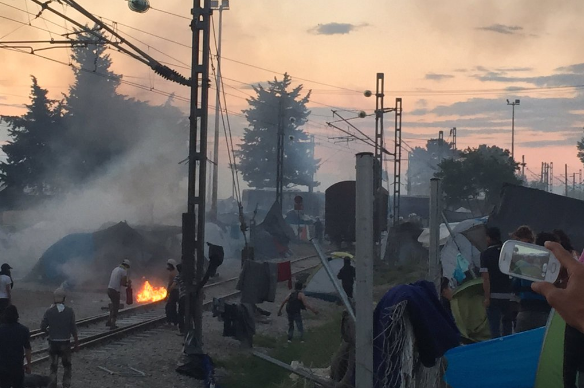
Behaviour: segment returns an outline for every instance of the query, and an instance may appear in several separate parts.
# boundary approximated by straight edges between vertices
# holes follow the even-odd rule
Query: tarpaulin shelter
[[[276,201],[272,206],[262,222],[253,228],[251,236],[252,244],[254,248],[254,253],[256,258],[265,259],[274,259],[285,255],[288,250],[288,244],[295,236],[291,226],[284,220],[281,209],[281,205]]]
[[[561,317],[552,310],[547,326],[540,328],[471,345],[462,346],[449,350],[446,354],[448,366],[444,379],[452,388],[541,388],[562,387],[563,349],[563,340],[565,324]]]
[[[584,247],[584,201],[550,193],[545,191],[516,185],[506,185],[502,188],[500,201],[494,209],[488,221],[487,226],[494,226],[500,228],[502,236],[504,240],[518,227],[522,225],[528,225],[537,233],[543,231],[550,231],[554,229],[562,229],[569,237],[575,249],[581,251]]]
[[[337,292],[324,267],[321,264],[313,270],[306,282],[306,286],[304,290],[305,295],[319,299],[330,301],[338,301],[340,298]],[[334,252],[330,254],[330,258],[328,264],[334,276],[336,276],[344,264],[344,258],[348,258],[354,261],[354,257],[352,254],[345,252]]]
[[[155,242],[148,239],[123,221],[108,228],[92,233],[78,233],[65,236],[47,249],[27,276],[25,280],[34,281],[42,281],[49,284],[59,284],[66,280],[71,284],[104,284],[108,279],[113,268],[125,258],[129,258],[132,263],[131,272],[136,275],[142,275],[147,274],[149,266],[152,260],[159,260],[163,264],[169,256],[169,252],[164,245]]]
[[[484,230],[484,219],[470,219],[457,223],[452,230],[454,235],[448,237],[441,251],[440,256],[444,277],[452,278],[457,264],[457,257],[459,254],[463,257],[476,268],[480,268],[480,252],[468,239],[466,235],[467,232],[480,228],[480,230]]]

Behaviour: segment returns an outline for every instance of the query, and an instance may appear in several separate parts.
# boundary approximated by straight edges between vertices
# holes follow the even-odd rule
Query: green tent
[[[548,322],[540,357],[534,388],[563,387],[563,362],[564,342],[565,322],[559,314],[552,310]]]
[[[468,342],[477,342],[489,340],[491,336],[485,309],[483,304],[484,294],[482,283],[482,279],[478,278],[465,282],[455,290],[451,302],[451,309],[462,338]]]

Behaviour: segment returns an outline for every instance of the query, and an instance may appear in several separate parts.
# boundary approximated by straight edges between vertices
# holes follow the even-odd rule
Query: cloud
[[[475,29],[480,30],[481,30],[498,33],[500,34],[504,34],[508,35],[515,34],[523,30],[523,27],[517,26],[511,26],[499,24],[491,24],[493,25],[482,27],[478,27]]]
[[[495,71],[500,73],[515,72],[526,72],[531,71],[534,69],[530,67],[506,67],[504,68],[499,68],[495,69]]]
[[[425,79],[428,80],[437,81],[441,81],[445,79],[449,79],[454,78],[454,76],[449,74],[428,73],[427,73],[425,76]]]
[[[339,35],[348,34],[351,32],[356,31],[369,25],[367,23],[363,23],[358,25],[347,23],[341,23],[331,22],[333,23],[320,24],[308,30],[308,32],[313,34],[320,35]]]

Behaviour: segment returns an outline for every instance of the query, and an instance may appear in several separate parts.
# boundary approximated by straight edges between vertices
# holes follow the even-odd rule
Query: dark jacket
[[[65,305],[65,309],[61,312],[59,312],[57,306],[53,305],[44,314],[40,327],[41,331],[49,333],[49,341],[69,341],[72,335],[77,334],[77,330],[75,322],[75,315],[73,309]]]

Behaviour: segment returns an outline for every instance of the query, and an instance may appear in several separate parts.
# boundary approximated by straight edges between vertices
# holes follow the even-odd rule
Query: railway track
[[[117,329],[111,330],[103,325],[99,325],[107,320],[109,314],[102,314],[77,320],[79,336],[79,349],[94,346],[120,338],[136,332],[142,331],[161,324],[167,321],[164,310],[165,300],[137,305],[121,310],[118,315]],[[203,304],[204,311],[212,308],[213,298],[232,299],[240,295],[240,291],[212,293],[209,291],[239,280],[237,276],[207,285],[204,288],[207,299]],[[41,345],[41,341],[46,339],[46,334],[38,330],[31,330],[31,344],[33,349],[32,356],[32,365],[43,362],[49,358],[47,354],[48,349],[47,345]],[[291,260],[292,270],[292,276],[315,268],[321,263],[304,265],[300,263],[318,257],[317,254]]]

